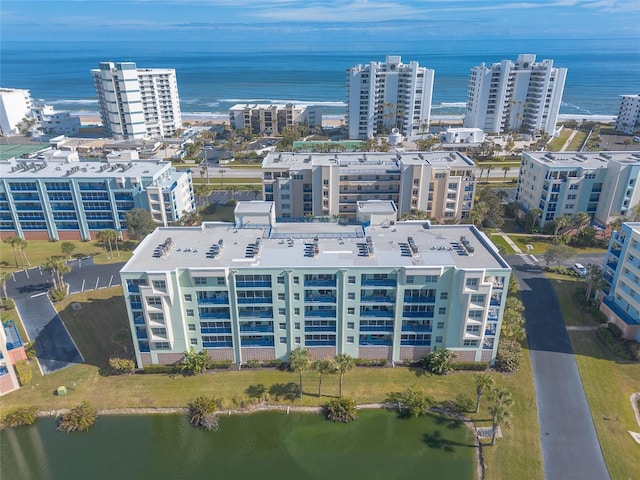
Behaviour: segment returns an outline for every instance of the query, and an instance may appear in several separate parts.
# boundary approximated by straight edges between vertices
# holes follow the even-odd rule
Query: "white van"
[[[577,272],[579,276],[583,277],[587,275],[587,271],[585,267],[581,264],[580,263],[576,263],[573,265],[573,269]]]

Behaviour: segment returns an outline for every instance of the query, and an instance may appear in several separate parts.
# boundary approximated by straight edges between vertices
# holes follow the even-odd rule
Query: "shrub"
[[[11,428],[26,425],[33,425],[37,418],[36,413],[37,409],[34,405],[29,407],[21,407],[14,410],[5,415],[0,422],[0,429]]]
[[[621,329],[618,326],[613,323],[608,323],[607,328],[616,340],[620,340],[622,337],[623,333]]]
[[[433,351],[429,352],[426,356],[421,359],[421,365],[431,373],[439,375],[444,375],[453,369],[453,361],[457,355],[454,352],[447,349],[439,349],[436,347]]]
[[[189,415],[189,420],[192,425],[201,427],[207,430],[218,430],[219,428],[218,416],[214,413],[221,408],[221,401],[216,398],[208,396],[200,396],[188,403]]]
[[[20,360],[15,363],[15,369],[20,385],[24,386],[30,383],[32,379],[32,372],[29,364],[27,360]]]
[[[546,267],[545,270],[549,272],[561,275],[570,276],[574,276],[574,277],[578,276],[577,272],[576,272],[572,269],[562,266],[552,266],[550,267]]]
[[[128,359],[120,358],[109,358],[109,365],[111,370],[111,374],[115,375],[130,374],[135,371],[135,364],[132,360]]]
[[[323,408],[323,412],[326,418],[334,422],[338,422],[347,423],[358,418],[355,401],[353,399],[346,397],[336,398],[329,401]]]
[[[475,411],[475,402],[472,398],[467,395],[463,394],[459,394],[456,398],[454,405],[456,411],[460,413],[473,412]]]
[[[245,365],[246,368],[259,368],[260,366],[260,362],[259,360],[251,359],[253,360],[248,360]]]
[[[356,358],[354,361],[356,366],[371,367],[382,367],[387,365],[388,361],[387,359],[363,359]]]
[[[489,365],[484,362],[453,362],[453,370],[476,371],[484,371],[488,369]]]
[[[97,411],[86,401],[74,407],[67,413],[63,414],[58,423],[57,430],[67,432],[67,433],[75,431],[87,431],[94,425],[97,418]]]
[[[171,365],[165,365],[154,364],[150,365],[145,365],[143,368],[143,373],[148,374],[169,374],[176,373],[176,367]]]
[[[617,340],[615,336],[611,332],[609,328],[601,327],[597,329],[597,334],[599,338],[603,343],[613,354],[623,359],[628,360],[632,360],[632,357],[621,342]]]
[[[395,403],[399,403],[399,409],[410,416],[416,417],[427,413],[429,409],[433,406],[435,402],[433,398],[428,395],[418,386],[412,386],[401,392],[393,392],[388,395],[387,402]]]
[[[265,367],[271,367],[280,368],[284,370],[286,370],[286,368],[288,368],[285,363],[285,368],[282,368],[283,362],[279,359],[273,359],[269,360],[266,360],[262,362],[262,366]]]
[[[220,360],[218,361],[211,361],[209,364],[209,368],[216,369],[229,369],[232,365],[232,361],[230,360]]]
[[[628,343],[628,347],[632,355],[635,359],[636,361],[640,361],[640,343],[635,341],[631,341],[629,342]]]
[[[6,310],[10,310],[14,308],[15,307],[15,303],[13,299],[9,298],[6,298],[1,302],[0,307]]]
[[[49,294],[52,301],[55,302],[62,301],[66,296],[66,290],[62,289],[55,289],[53,288],[49,290]]]
[[[517,341],[505,341],[501,340],[498,347],[495,364],[495,368],[499,371],[509,373],[518,372],[522,358],[522,347]]]

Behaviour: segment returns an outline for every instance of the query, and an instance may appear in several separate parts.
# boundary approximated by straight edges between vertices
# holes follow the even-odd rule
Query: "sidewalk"
[[[497,233],[493,233],[490,235],[498,235],[502,237],[509,246],[513,249],[516,254],[520,254],[524,253],[510,238],[507,234],[502,231],[501,229],[497,228]]]

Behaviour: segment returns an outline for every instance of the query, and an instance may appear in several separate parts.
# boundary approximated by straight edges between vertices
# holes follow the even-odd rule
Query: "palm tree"
[[[539,222],[541,219],[543,212],[540,208],[535,208],[531,210],[532,220],[532,230],[535,230],[536,224],[536,220]]]
[[[349,355],[344,353],[336,355],[334,360],[337,370],[340,374],[339,381],[339,396],[342,397],[342,393],[343,379],[344,374],[355,367],[355,359]]]
[[[576,225],[578,235],[585,227],[589,225],[591,218],[587,213],[583,212],[578,212],[574,215],[573,220]]]
[[[503,166],[502,169],[503,173],[504,171],[504,176],[503,180],[506,184],[506,177],[507,173],[511,170],[511,167],[509,166]]]
[[[565,229],[571,225],[572,219],[569,215],[563,215],[555,218],[554,239],[557,239],[558,234]]]
[[[492,417],[492,435],[491,446],[495,445],[495,441],[497,433],[497,427],[501,424],[509,425],[509,420],[512,415],[510,408],[514,402],[509,390],[505,388],[500,388],[492,391],[491,394],[492,405],[490,405],[488,410]]]
[[[105,250],[105,254],[107,254],[111,251],[112,254],[111,243],[111,237],[110,230],[106,229],[105,230],[101,230],[97,232],[96,237],[102,243]],[[107,245],[109,248],[109,250],[107,250]]]
[[[309,368],[310,360],[310,352],[308,348],[297,347],[297,348],[290,352],[289,356],[290,368],[295,371],[299,371],[299,395],[302,399],[302,373]]]
[[[50,274],[54,289],[59,291],[58,274],[57,270],[60,263],[56,257],[50,257],[45,260],[45,263],[40,267]]]
[[[112,254],[112,252],[111,241],[115,244],[118,256],[120,256],[119,251],[118,245],[118,241],[119,233],[112,229],[106,229],[105,233],[107,237],[111,251]]]
[[[31,266],[29,261],[28,260],[24,251],[28,246],[29,245],[27,241],[21,238],[19,238],[16,242],[17,247],[20,253],[22,259],[27,266]]]
[[[476,373],[474,377],[476,388],[477,399],[475,413],[479,412],[481,398],[485,391],[490,391],[493,387],[495,383],[494,378],[485,373]]]
[[[494,167],[493,165],[489,165],[486,167],[487,175],[487,181],[489,181],[489,178],[490,172]]]
[[[219,169],[220,177],[221,175],[220,185],[220,189],[222,189],[223,185],[224,173],[225,175],[226,171],[225,169]]]
[[[19,268],[18,258],[17,254],[18,250],[17,247],[17,243],[20,239],[19,237],[15,236],[10,236],[3,240],[4,243],[6,243],[11,246],[13,251],[16,268]]]
[[[595,292],[603,287],[605,282],[602,276],[602,270],[601,266],[594,264],[589,264],[587,267],[588,274],[587,275],[587,283],[585,295],[585,299],[590,299]]]
[[[7,289],[6,284],[7,279],[10,275],[10,273],[8,272],[0,272],[0,287],[4,299],[8,299]]]
[[[328,359],[320,359],[322,360],[317,360],[312,364],[311,368],[319,373],[319,385],[318,396],[320,399],[321,395],[322,383],[322,378],[324,374],[329,374],[335,372],[335,367],[332,361]]]

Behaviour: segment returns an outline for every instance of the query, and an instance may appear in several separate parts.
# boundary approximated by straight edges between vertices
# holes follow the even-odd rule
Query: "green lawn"
[[[559,151],[563,146],[570,136],[573,130],[566,128],[564,128],[560,133],[558,137],[554,138],[549,145],[551,151]]]
[[[540,255],[544,254],[552,243],[552,236],[545,237],[540,235],[517,235],[510,234],[509,237],[526,253],[531,253],[535,255]],[[588,253],[605,253],[605,249],[595,248],[574,248],[576,254],[581,253],[585,254]],[[526,245],[528,244],[534,247],[532,251],[527,252]]]
[[[19,406],[35,405],[42,410],[67,408],[83,400],[88,401],[99,409],[135,407],[182,407],[190,400],[200,395],[211,394],[222,398],[227,406],[234,406],[248,399],[247,391],[251,386],[264,385],[268,389],[281,390],[287,385],[298,381],[297,373],[270,369],[244,369],[240,371],[223,370],[196,376],[168,375],[133,375],[121,377],[105,377],[100,374],[100,368],[113,353],[121,354],[120,347],[112,342],[112,335],[127,322],[120,288],[114,288],[74,295],[57,304],[64,322],[88,363],[67,368],[45,376],[35,375],[31,386],[4,396],[0,408],[3,412]],[[542,479],[543,475],[535,397],[528,352],[527,350],[520,373],[513,375],[492,374],[498,385],[510,388],[515,402],[512,428],[504,428],[504,438],[499,439],[495,447],[485,446],[484,451],[488,479],[497,480],[519,478]],[[462,394],[475,399],[475,390],[472,372],[457,372],[442,377],[427,374],[421,369],[397,368],[367,368],[359,367],[345,374],[344,394],[354,398],[359,403],[382,402],[390,392],[402,390],[417,383],[438,401],[451,400]],[[338,375],[328,375],[323,378],[323,399],[317,399],[318,375],[314,372],[305,372],[303,376],[303,398],[294,400],[292,404],[313,406],[322,404],[338,393]],[[470,415],[480,425],[490,425],[487,401],[483,401],[480,413]],[[77,388],[61,398],[52,393],[59,385],[70,385],[76,381]]]
[[[512,247],[498,234],[490,234],[489,237],[492,242],[499,248],[504,251],[503,255],[511,255],[515,253]]]
[[[638,447],[626,430],[636,431],[640,429],[631,406],[630,395],[640,390],[640,362],[628,362],[617,358],[601,342],[594,331],[570,331],[569,336],[600,443],[610,475],[613,480],[624,480],[637,478],[640,467],[640,457]],[[594,326],[598,324],[588,312],[576,306],[572,299],[579,281],[553,281],[567,325],[579,325]]]
[[[107,366],[110,357],[118,357],[133,358],[133,347],[127,313],[121,286],[106,289],[102,289],[69,296],[62,301],[55,304],[60,316],[84,358],[86,363],[102,368]],[[127,330],[126,341],[118,343],[113,341],[113,335],[122,330]]]
[[[578,131],[578,132],[571,142],[567,149],[565,150],[570,151],[578,151],[581,147],[586,138],[587,133],[580,131]]]
[[[204,184],[208,184],[214,187],[228,186],[248,184],[247,185],[253,184],[257,184],[262,185],[262,181],[261,177],[251,177],[231,178],[227,177],[223,178],[217,176],[215,177],[210,177],[208,183],[206,177],[202,178],[197,177],[193,178],[193,183],[198,184],[202,183]]]
[[[235,222],[234,211],[235,206],[210,205],[207,209],[207,213],[203,213],[202,216],[203,221],[214,221]]]
[[[95,263],[109,263],[124,262],[130,258],[135,245],[134,242],[120,242],[120,255],[119,257],[114,248],[113,254],[105,252],[100,242],[94,241],[71,241],[76,247],[72,253],[71,258],[80,258],[89,256],[94,257]],[[24,250],[26,256],[31,267],[43,264],[48,257],[55,256],[62,256],[61,247],[62,241],[29,240],[27,246]],[[17,269],[12,248],[6,242],[0,245],[0,272],[9,272],[19,270],[23,268],[30,268],[28,265],[19,260]]]

